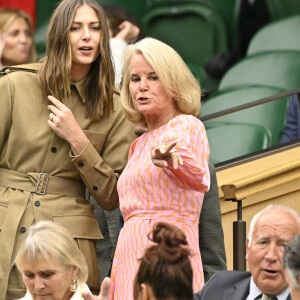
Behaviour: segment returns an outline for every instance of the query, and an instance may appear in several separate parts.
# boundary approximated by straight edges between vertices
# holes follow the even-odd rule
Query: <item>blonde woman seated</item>
[[[87,264],[83,255],[69,231],[60,225],[49,221],[41,221],[29,228],[28,235],[20,249],[16,258],[16,264],[21,273],[28,292],[21,300],[51,299],[52,300],[77,300],[82,299],[82,292],[91,292],[85,282],[88,276],[88,269]],[[99,297],[98,300],[106,299]],[[107,292],[109,292],[109,285]]]

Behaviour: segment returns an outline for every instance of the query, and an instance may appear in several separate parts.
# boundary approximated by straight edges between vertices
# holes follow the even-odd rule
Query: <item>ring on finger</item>
[[[50,121],[53,121],[54,115],[52,112],[49,116]]]

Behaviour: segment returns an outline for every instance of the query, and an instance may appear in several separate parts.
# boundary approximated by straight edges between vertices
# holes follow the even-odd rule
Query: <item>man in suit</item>
[[[229,271],[218,271],[204,286],[202,290],[195,295],[195,300],[212,300],[216,299],[225,300],[253,300],[262,299],[262,294],[273,295],[278,300],[285,300],[290,299],[288,284],[285,279],[284,270],[281,263],[285,246],[294,236],[300,233],[300,217],[296,212],[287,206],[279,205],[269,205],[257,214],[252,219],[246,244],[246,257],[249,266],[250,272]]]
[[[205,193],[199,222],[199,245],[201,253],[205,283],[207,282],[212,275],[219,270],[227,270],[223,230],[222,223],[218,186],[215,167],[211,162],[209,166],[211,183],[209,191]]]

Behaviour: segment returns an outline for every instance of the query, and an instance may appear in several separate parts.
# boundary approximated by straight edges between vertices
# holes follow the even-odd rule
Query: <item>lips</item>
[[[146,101],[150,98],[144,97],[140,97],[139,96],[138,101],[143,101],[141,102]]]
[[[269,269],[264,269],[264,272],[270,276],[274,276],[278,274],[278,271],[277,270]]]
[[[79,50],[80,52],[87,55],[92,53],[93,48],[88,46],[82,46],[84,47],[80,47]]]

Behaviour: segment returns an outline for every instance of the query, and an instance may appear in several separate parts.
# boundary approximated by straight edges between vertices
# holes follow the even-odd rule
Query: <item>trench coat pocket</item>
[[[7,205],[1,204],[0,205],[0,232],[1,232],[4,219],[7,209],[8,208]]]
[[[53,221],[65,227],[69,230],[73,237],[73,238],[86,239],[91,239],[95,240],[104,238],[99,228],[99,226],[97,220],[94,216],[86,215],[69,215],[67,216],[53,216]]]
[[[85,134],[91,143],[100,155],[101,152],[106,139],[106,134],[93,131],[87,130],[83,130]]]

